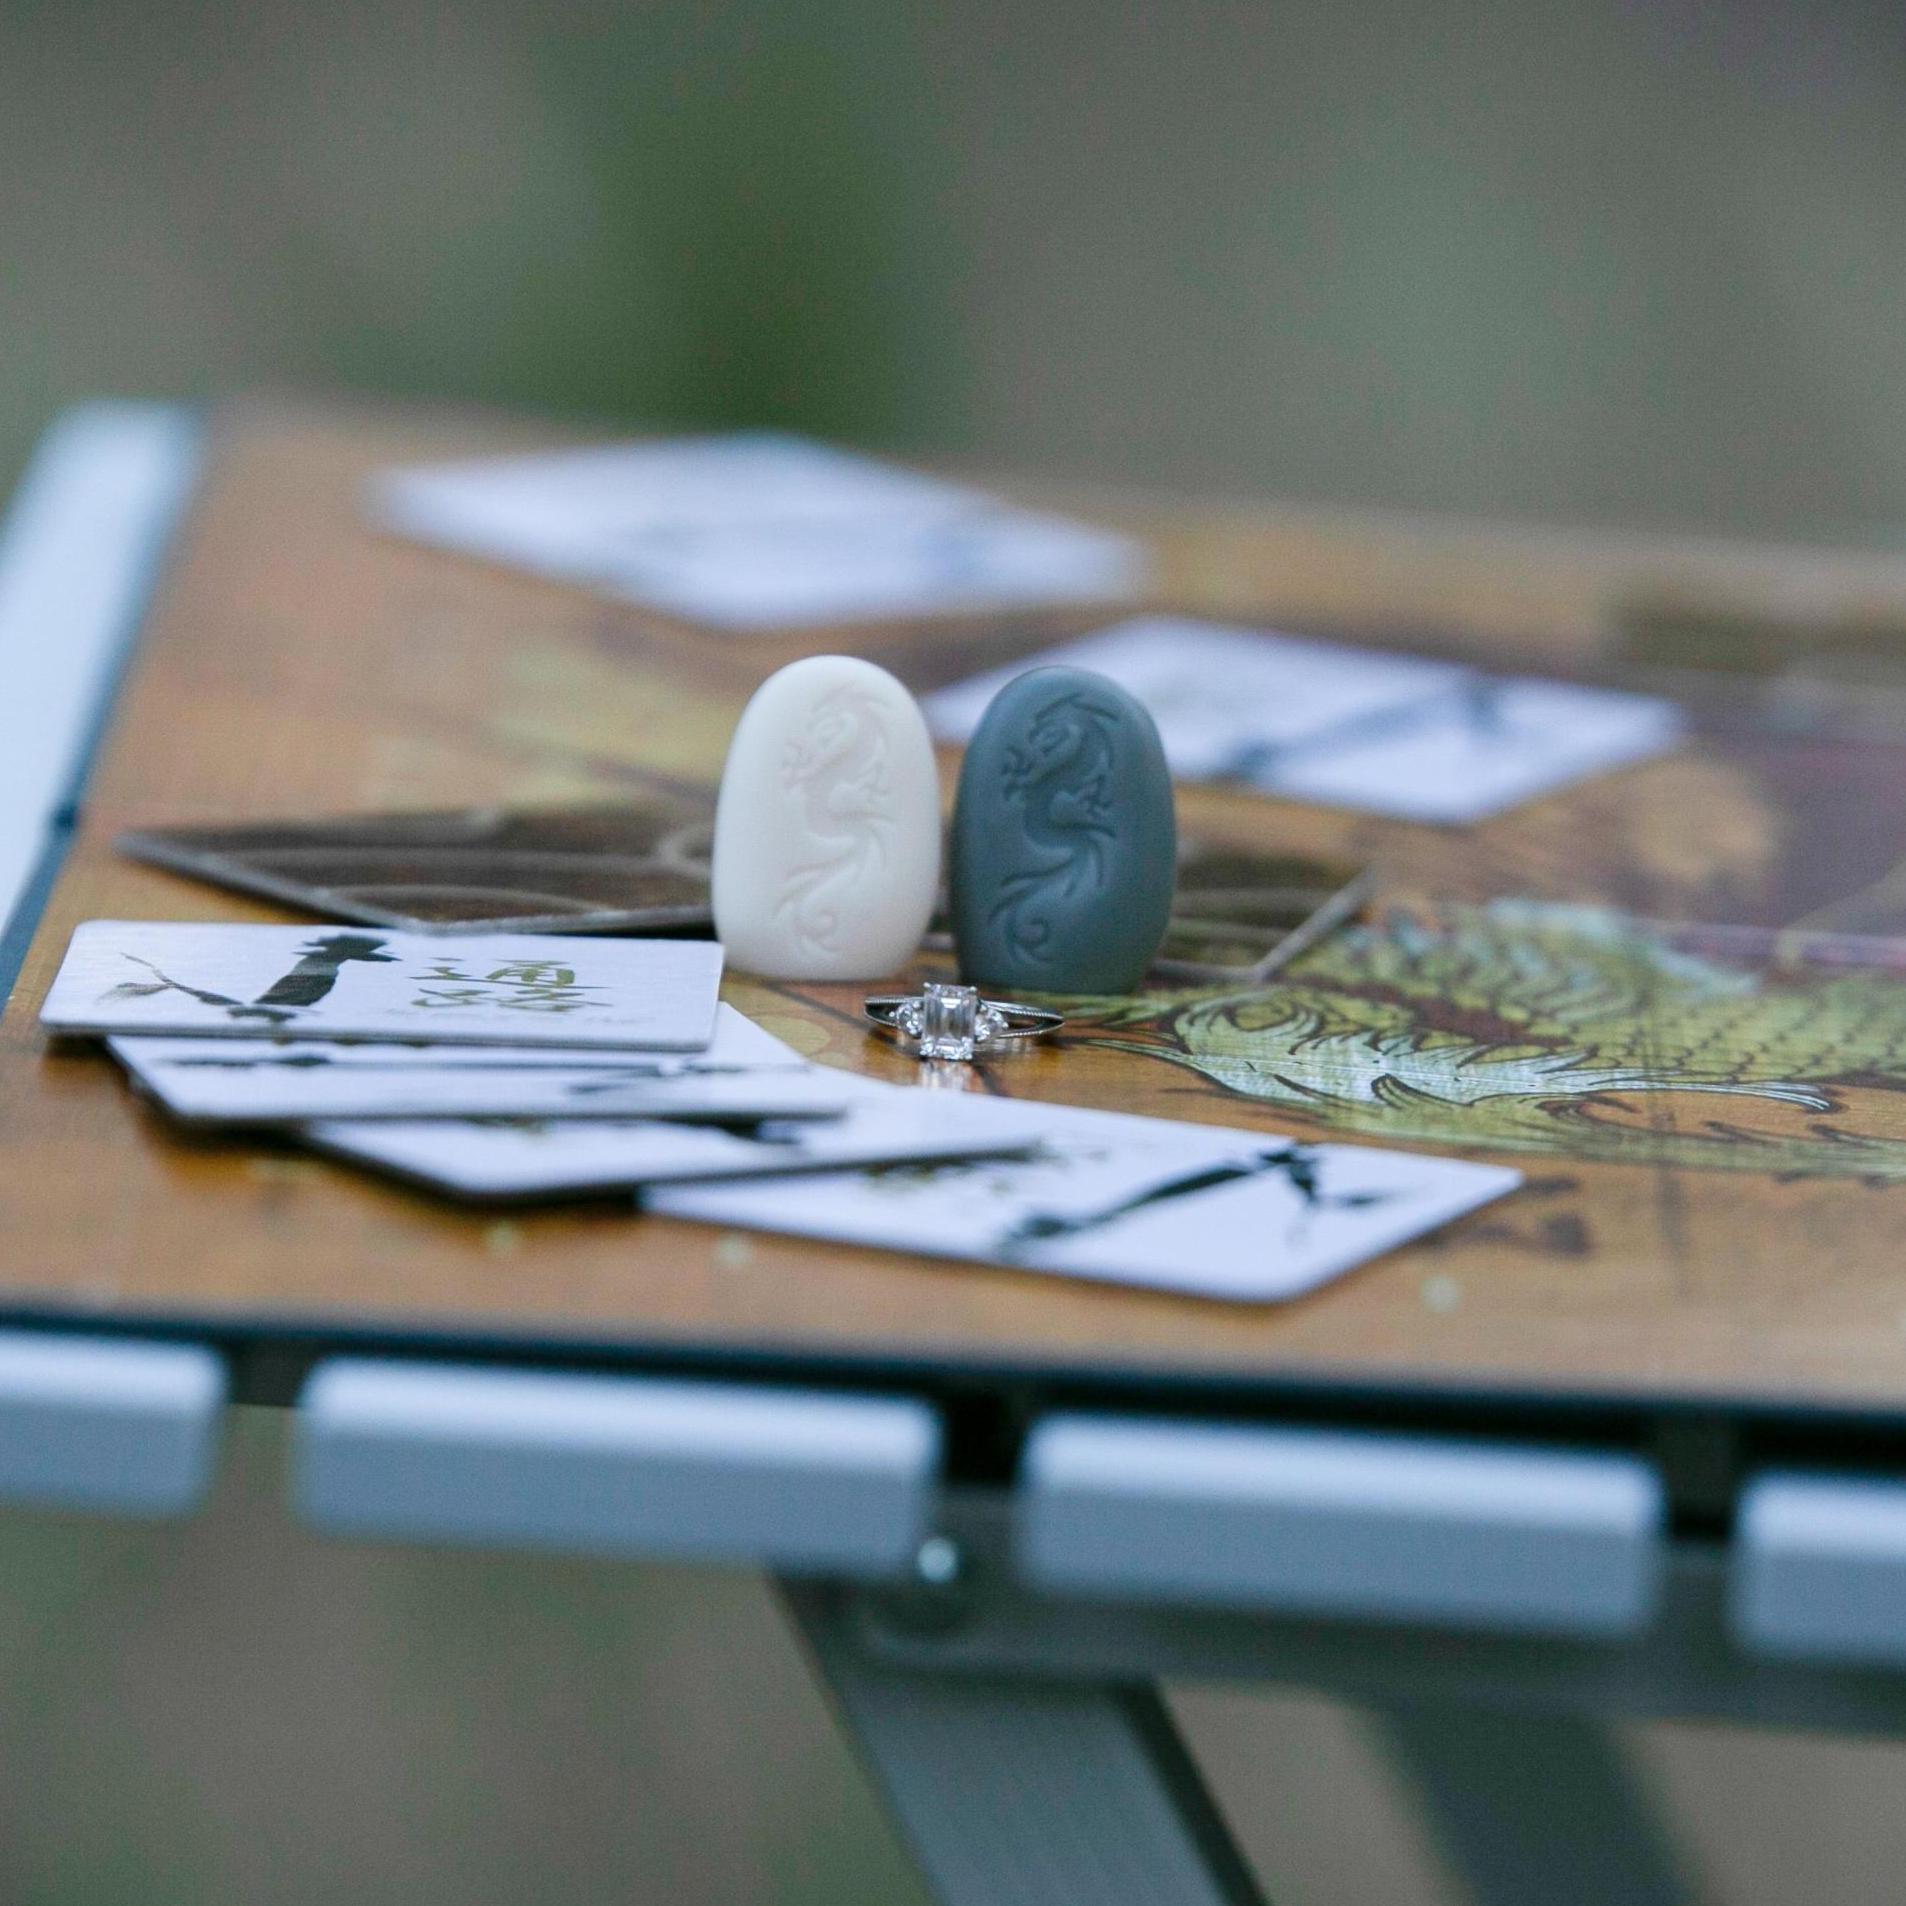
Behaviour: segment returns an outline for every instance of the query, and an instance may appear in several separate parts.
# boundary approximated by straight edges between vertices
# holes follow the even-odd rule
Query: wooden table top
[[[712,781],[740,704],[763,674],[799,653],[849,645],[925,688],[1091,624],[1078,616],[873,630],[816,641],[703,636],[632,608],[370,534],[356,505],[363,475],[390,460],[546,442],[521,425],[248,405],[217,420],[207,482],[160,588],[93,777],[88,811],[0,1032],[0,1311],[18,1317],[188,1329],[291,1357],[341,1341],[507,1347],[524,1354],[913,1375],[956,1386],[1016,1377],[1082,1393],[1191,1386],[1261,1404],[1304,1394],[1831,1406],[1906,1422],[1906,1000],[1889,945],[1623,926],[1609,906],[1662,921],[1876,934],[1906,927],[1906,668],[1890,639],[1906,622],[1906,564],[1889,558],[1526,532],[1108,496],[1040,497],[1155,536],[1164,564],[1158,604],[1678,690],[1700,730],[1684,750],[1459,831],[1385,822],[1210,789],[1181,791],[1185,821],[1225,841],[1374,862],[1381,896],[1369,927],[1331,944],[1261,999],[1179,995],[1088,1015],[1077,1039],[990,1071],[993,1090],[1292,1133],[1436,1149],[1519,1164],[1530,1181],[1516,1197],[1286,1307],[1241,1308],[643,1218],[612,1202],[485,1214],[269,1142],[181,1139],[93,1051],[48,1049],[34,1016],[74,923],[92,917],[260,920],[269,908],[116,857],[110,841],[131,825],[615,797],[638,768]],[[771,986],[735,976],[727,996],[805,1051],[894,1078],[910,1065],[859,1035],[853,989]],[[1348,1052],[1401,1054],[1385,1092],[1320,1083],[1296,1023]],[[1256,1054],[1248,1090],[1224,1059]]]

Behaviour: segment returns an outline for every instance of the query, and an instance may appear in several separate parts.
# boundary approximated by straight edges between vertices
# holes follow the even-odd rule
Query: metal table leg
[[[1678,1906],[1693,1896],[1655,1809],[1602,1724],[1552,1715],[1501,1713],[1436,1705],[1391,1708],[1376,1717],[1403,1774],[1420,1797],[1435,1839],[1479,1906]]]
[[[860,1648],[838,1590],[783,1583],[783,1595],[861,1754],[942,1906],[1262,1906],[1262,1897],[1158,1696],[1149,1686],[1051,1682],[1030,1678],[933,1674],[877,1663]]]

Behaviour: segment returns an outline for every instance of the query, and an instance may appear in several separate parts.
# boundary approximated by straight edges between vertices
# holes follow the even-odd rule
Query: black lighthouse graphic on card
[[[720,946],[709,942],[505,935],[444,938],[335,925],[291,926],[95,921],[78,927],[41,1012],[42,1025],[62,1035],[189,1034],[206,1037],[417,1041],[464,1044],[700,1051],[711,1042],[722,962]]]

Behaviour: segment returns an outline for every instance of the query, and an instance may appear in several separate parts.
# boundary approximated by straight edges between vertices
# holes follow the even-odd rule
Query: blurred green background
[[[999,0],[465,4],[0,0],[0,485],[60,405],[102,392],[193,396],[260,387],[385,392],[657,424],[777,422],[857,441],[1090,479],[1477,513],[1888,543],[1906,518],[1906,45],[1892,7],[1584,4],[999,4]],[[303,1536],[282,1514],[280,1423],[246,1414],[213,1512],[176,1530],[0,1518],[0,1900],[28,1906],[670,1901],[670,1906],[910,1906],[920,1895],[762,1588],[741,1577],[340,1547]],[[1694,1896],[1733,1903],[1891,1901],[1906,1857],[1898,1749],[1689,1728],[1630,1731],[1624,1749],[1673,1821]],[[1363,1718],[1309,1699],[1185,1691],[1181,1712],[1283,1906],[1456,1906],[1463,1897]]]
[[[1117,480],[1531,516],[1885,540],[1906,517],[1906,248],[1900,244],[1906,41],[1889,6],[1573,0],[1222,4],[1215,0],[939,0],[699,0],[292,4],[290,0],[0,0],[0,469],[71,396],[330,385],[497,401],[652,422],[776,421],[852,438]]]

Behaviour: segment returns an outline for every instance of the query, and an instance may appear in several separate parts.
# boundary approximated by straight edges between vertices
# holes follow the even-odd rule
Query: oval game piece
[[[893,676],[867,661],[822,655],[791,663],[764,682],[747,705],[732,741],[718,797],[712,857],[712,905],[717,936],[735,966],[765,977],[824,980],[870,979],[889,974],[911,959],[929,922],[939,880],[941,837],[938,785],[930,738],[915,699]]]
[[[961,974],[969,982],[995,988],[1094,993],[1123,993],[1138,985],[1163,936],[1171,907],[1175,868],[1175,826],[1171,780],[1156,727],[1146,710],[1120,686],[1099,675],[1067,667],[1046,667],[1014,678],[994,699],[970,742],[962,769],[951,843],[951,914]]]

